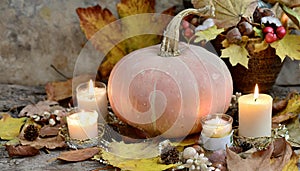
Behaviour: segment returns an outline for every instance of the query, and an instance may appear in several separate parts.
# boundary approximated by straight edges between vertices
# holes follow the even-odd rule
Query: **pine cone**
[[[39,135],[39,129],[37,128],[38,127],[32,124],[31,124],[27,126],[24,131],[24,138],[29,141],[34,141]]]
[[[174,164],[178,162],[179,162],[179,151],[173,146],[168,145],[167,147],[166,145],[166,147],[162,149],[160,156],[162,163],[167,164]]]

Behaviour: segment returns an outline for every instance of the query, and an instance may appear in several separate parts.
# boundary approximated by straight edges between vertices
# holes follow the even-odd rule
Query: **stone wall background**
[[[83,45],[86,43],[86,39],[79,26],[79,20],[75,11],[79,7],[86,7],[98,4],[109,9],[116,15],[115,5],[120,0],[36,0],[32,1],[28,0],[0,0],[0,83],[7,83],[27,85],[42,85],[50,81],[64,80],[65,79],[50,67],[51,63],[60,71],[69,77],[73,76],[74,65]],[[174,5],[181,4],[182,0],[157,0],[156,7],[158,13]],[[89,60],[84,66],[88,66],[94,60]]]

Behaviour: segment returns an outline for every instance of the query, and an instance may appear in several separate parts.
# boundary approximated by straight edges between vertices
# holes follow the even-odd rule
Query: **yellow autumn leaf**
[[[298,164],[299,157],[295,155],[293,155],[290,160],[284,167],[282,171],[298,171],[297,162]]]
[[[159,157],[150,158],[140,159],[129,159],[123,158],[121,157],[105,151],[103,151],[101,156],[104,160],[108,161],[109,164],[115,167],[117,167],[121,169],[122,170],[141,171],[160,171],[175,167],[177,165],[171,164],[169,165],[161,164],[157,161],[159,161]]]
[[[18,136],[19,135],[21,126],[23,125],[26,119],[26,117],[18,118],[12,118],[9,114],[5,113],[0,115],[2,116],[2,119],[0,121],[0,138],[4,140],[11,140]]]
[[[123,142],[113,142],[109,144],[108,148],[108,152],[104,150],[102,152],[101,157],[105,160],[110,164],[123,170],[134,170],[138,171],[142,170],[149,171],[159,171],[167,169],[172,167],[176,165],[169,165],[161,164],[157,161],[159,161],[159,153],[158,144],[153,142],[151,142],[131,143],[127,144]]]
[[[248,70],[248,63],[249,59],[248,56],[249,56],[248,52],[244,46],[240,46],[235,44],[230,44],[229,47],[226,48],[221,50],[221,57],[224,58],[229,58],[229,60],[232,66],[234,66],[238,64],[238,63],[247,68]]]
[[[194,41],[195,43],[199,42],[203,40],[207,41],[215,39],[218,35],[224,31],[224,28],[220,29],[218,29],[216,25],[213,26],[205,30],[196,32],[195,34],[196,38]]]
[[[284,38],[278,41],[276,41],[270,44],[276,51],[276,54],[281,58],[282,62],[286,56],[290,57],[292,59],[300,60],[300,36],[298,35],[294,35],[288,34],[284,36]]]

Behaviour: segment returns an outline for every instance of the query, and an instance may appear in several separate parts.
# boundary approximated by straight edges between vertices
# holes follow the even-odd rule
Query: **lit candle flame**
[[[254,100],[256,101],[257,100],[259,96],[259,91],[257,83],[255,86],[254,95]]]
[[[94,89],[93,82],[91,79],[89,82],[89,86],[88,93],[92,95],[94,95]]]

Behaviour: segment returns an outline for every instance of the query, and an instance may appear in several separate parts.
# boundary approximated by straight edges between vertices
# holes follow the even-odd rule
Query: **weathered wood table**
[[[71,163],[62,162],[54,159],[59,156],[59,155],[62,150],[51,150],[49,154],[45,151],[41,150],[41,154],[33,157],[15,158],[10,158],[7,153],[4,146],[0,145],[0,170],[3,171],[9,170],[10,171],[27,171],[31,170],[38,171],[54,171],[58,170],[63,171],[82,171],[101,170],[104,166],[96,161],[87,161]],[[19,111],[26,105],[36,103],[41,100],[45,100],[46,96],[45,91],[43,86],[31,87],[15,85],[0,84],[0,112],[9,112],[13,117],[17,117]],[[282,87],[274,86],[271,94],[278,96],[284,97],[288,92],[294,89],[300,92],[300,86],[290,87]],[[1,144],[5,143],[5,141],[0,141]]]

